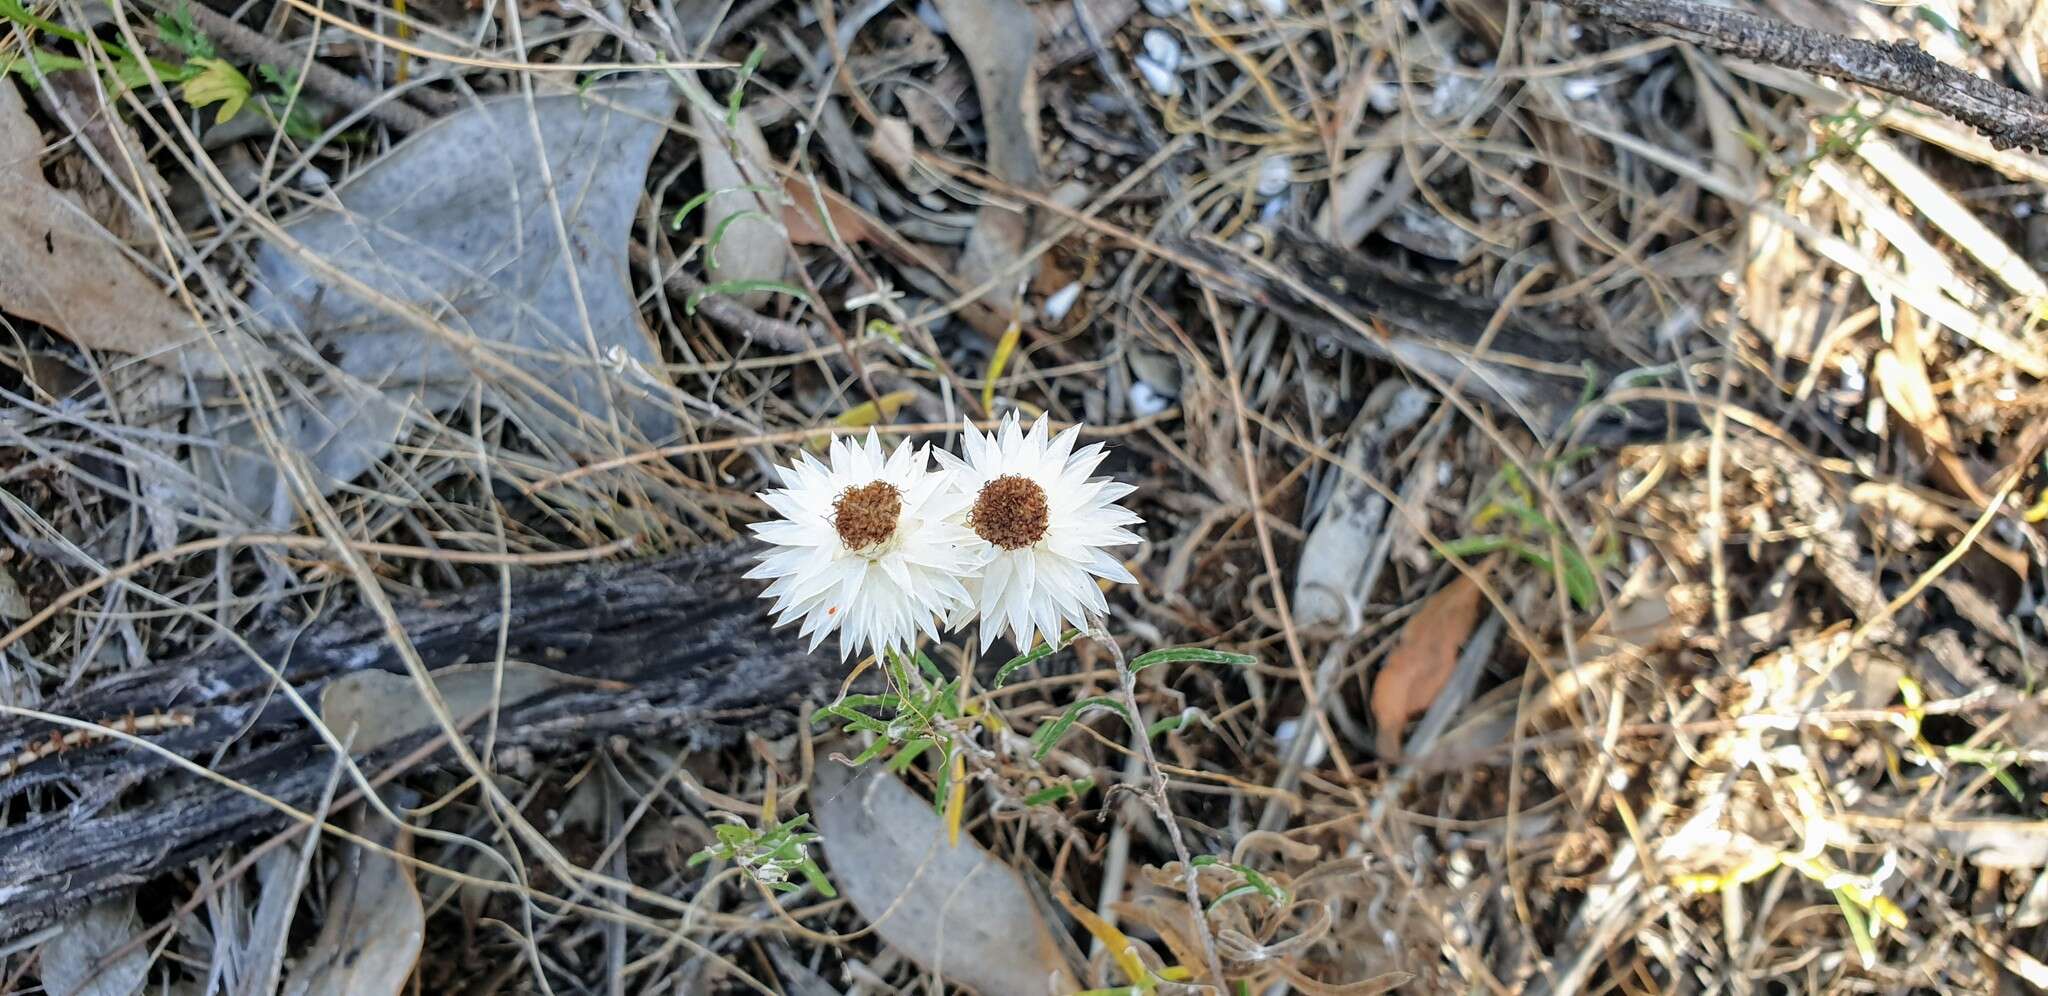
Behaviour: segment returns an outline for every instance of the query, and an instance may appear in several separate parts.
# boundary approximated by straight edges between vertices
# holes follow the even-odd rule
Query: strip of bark
[[[1978,129],[1999,149],[2018,147],[2039,151],[2048,148],[2048,101],[1999,85],[1943,63],[1910,41],[1887,43],[1845,37],[1737,10],[1675,0],[1550,0],[1585,17],[1622,26],[1642,33],[1673,38],[1727,55],[1842,80],[1898,96],[1933,109]]]

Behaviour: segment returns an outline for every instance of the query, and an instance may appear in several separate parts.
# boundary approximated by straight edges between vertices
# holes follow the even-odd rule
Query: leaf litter
[[[1455,4],[1399,11],[1277,3],[683,4],[613,11],[568,0],[518,21],[456,3],[332,14],[368,34],[260,3],[220,54],[245,79],[318,89],[290,119],[254,92],[225,127],[209,94],[105,79],[107,106],[10,103],[6,246],[47,256],[29,213],[82,265],[0,272],[0,559],[13,579],[0,703],[29,705],[265,624],[319,633],[325,609],[364,600],[332,553],[218,546],[229,536],[318,527],[351,544],[386,596],[406,601],[638,535],[657,548],[731,535],[757,517],[762,468],[837,422],[886,430],[1013,410],[1091,425],[1139,492],[1148,532],[1111,619],[1127,654],[1188,641],[1257,658],[1148,668],[1123,706],[1111,657],[1093,643],[1035,659],[991,689],[986,666],[903,748],[886,722],[854,736],[800,725],[794,700],[727,751],[615,736],[506,747],[479,772],[416,767],[419,865],[387,868],[326,837],[286,939],[293,986],[368,952],[392,971],[360,986],[442,991],[482,964],[508,987],[577,991],[908,988],[974,961],[1031,975],[1071,961],[1073,989],[1182,985],[1216,964],[1252,991],[1596,991],[1738,985],[1799,992],[1976,991],[2048,982],[2040,648],[2045,644],[2040,273],[2048,264],[2048,165],[1920,112],[1759,64],[1633,38],[1541,4],[1507,26]],[[1863,12],[1854,30],[2033,88],[2043,25],[1993,6]],[[231,851],[139,889],[138,919],[194,902],[148,976],[174,990],[213,974],[239,908],[216,886],[245,854]],[[722,839],[714,810],[766,829],[816,814],[823,877],[771,891],[692,859]],[[113,218],[73,176],[95,115],[129,132],[179,209]],[[34,812],[160,806],[179,782],[65,793],[97,761],[47,744],[25,749]],[[507,632],[504,658],[435,672],[459,714],[550,690],[549,654]],[[432,727],[408,678],[383,672],[334,683],[329,721],[410,736]],[[884,747],[896,806],[871,826],[852,819],[823,758]],[[726,61],[693,78],[723,97],[682,106],[674,78],[580,79],[551,67],[702,56]],[[9,18],[35,59],[101,57],[124,24],[35,11],[82,41]],[[1538,375],[1566,385],[1558,418],[1531,423],[1484,388]],[[1496,549],[1486,602],[1440,553]],[[0,977],[54,981],[25,958],[67,958],[56,939],[3,955]],[[362,95],[443,115],[406,142]],[[1361,267],[1302,264],[1300,232],[1338,242]],[[1194,860],[1183,865],[1141,793],[1156,783]],[[546,849],[495,834],[509,804],[547,833]],[[450,890],[448,873],[489,876],[517,861],[524,878]],[[1839,12],[1799,0],[1770,13],[1822,26]],[[355,874],[386,919],[337,900]],[[1001,924],[1007,947],[950,929]],[[1376,266],[1402,294],[1360,291]],[[171,460],[206,467],[212,496]]]

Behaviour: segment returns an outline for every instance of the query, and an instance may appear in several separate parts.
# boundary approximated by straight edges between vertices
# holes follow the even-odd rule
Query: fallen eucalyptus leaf
[[[322,721],[340,737],[346,737],[354,730],[353,750],[363,753],[419,732],[438,728],[437,720],[413,679],[409,675],[370,670],[351,673],[331,682],[322,693],[320,703]],[[501,676],[492,663],[456,665],[436,670],[431,676],[453,719],[459,724],[494,702],[504,708],[555,688],[571,685],[588,685],[591,681],[525,662],[507,660]]]
[[[877,765],[854,772],[838,762],[819,765],[813,790],[817,821],[832,880],[883,940],[933,974],[987,996],[1036,996],[1079,988],[1019,873],[968,839],[949,847],[944,822],[931,805]]]
[[[1461,650],[1479,618],[1481,591],[1469,575],[1461,572],[1454,575],[1448,584],[1429,596],[1417,612],[1403,625],[1395,646],[1374,681],[1371,700],[1379,752],[1384,757],[1399,757],[1402,731],[1408,721],[1426,712],[1455,672]]]
[[[304,454],[323,493],[338,488],[385,457],[406,421],[451,408],[478,389],[487,403],[515,409],[523,431],[562,447],[620,446],[635,436],[656,439],[674,430],[674,414],[633,377],[658,362],[656,343],[642,324],[627,279],[627,244],[647,165],[674,112],[677,95],[665,86],[630,85],[566,94],[493,100],[438,121],[344,182],[333,195],[284,225],[285,238],[259,246],[249,302],[261,328],[303,361],[268,413],[279,449]],[[244,406],[230,402],[227,420],[199,429],[223,445],[200,453],[200,468],[241,503],[278,524],[291,518],[290,491]],[[222,399],[240,395],[219,385]]]
[[[99,963],[140,933],[132,895],[98,903],[73,916],[42,949],[38,971],[44,988],[51,996],[128,996],[143,990],[150,960],[147,946],[135,945],[102,969]]]
[[[730,128],[693,100],[688,107],[692,126],[697,135],[703,187],[708,196],[703,215],[706,284],[755,281],[781,281],[789,261],[789,237],[780,220],[763,210],[763,205],[780,215],[782,195],[761,130],[744,109],[730,115]],[[768,299],[768,291],[751,291],[734,296],[748,308],[757,308]]]
[[[288,996],[396,996],[404,991],[419,957],[424,935],[424,913],[409,868],[384,855],[359,846],[347,847],[322,929],[311,950],[298,959],[284,993]],[[409,850],[409,833],[379,817],[366,816],[358,806],[360,833],[369,839],[404,854]]]
[[[1034,191],[1040,186],[1038,121],[1041,109],[1033,66],[1038,40],[1038,25],[1030,10],[1019,0],[934,0],[951,34],[967,59],[982,109],[982,122],[987,132],[986,169],[1010,186]],[[963,280],[974,285],[1011,270],[1031,237],[1031,213],[1005,205],[1007,198],[996,198],[981,208],[958,263]],[[998,286],[995,300],[1008,301],[1010,288]],[[1020,270],[1013,278],[1020,282],[1028,275]]]

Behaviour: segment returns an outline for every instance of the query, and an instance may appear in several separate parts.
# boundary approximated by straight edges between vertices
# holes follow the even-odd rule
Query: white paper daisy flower
[[[1075,450],[1079,428],[1070,428],[1051,439],[1043,416],[1025,434],[1014,413],[989,437],[967,425],[962,458],[939,452],[940,463],[955,470],[955,484],[970,502],[965,521],[983,568],[966,583],[980,618],[983,651],[1005,630],[1020,653],[1029,649],[1039,636],[1056,641],[1065,628],[1090,626],[1107,615],[1107,604],[1096,577],[1127,584],[1136,580],[1106,548],[1137,543],[1141,538],[1126,528],[1143,520],[1116,502],[1136,489],[1131,485],[1089,476],[1107,455],[1101,443]],[[963,624],[970,613],[957,613],[951,622]]]
[[[806,452],[794,466],[776,468],[786,488],[763,492],[761,497],[783,518],[750,526],[771,547],[746,577],[772,580],[762,597],[773,597],[776,627],[802,618],[801,633],[810,637],[813,650],[837,629],[842,660],[853,653],[908,649],[919,631],[937,641],[937,624],[972,604],[961,579],[975,568],[974,536],[963,524],[973,497],[952,486],[949,472],[932,469],[929,448],[913,449],[907,440],[886,456],[872,430],[865,444],[838,438],[829,449],[829,467]]]

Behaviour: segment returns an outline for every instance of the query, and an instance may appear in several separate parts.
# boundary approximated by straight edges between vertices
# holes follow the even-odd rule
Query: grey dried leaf
[[[1037,125],[1041,110],[1033,67],[1039,38],[1035,17],[1020,0],[938,0],[937,5],[956,43],[961,47],[971,70],[987,134],[986,169],[1011,186],[1035,191],[1040,186],[1039,163],[1040,137]],[[1013,268],[1031,236],[1031,214],[992,202],[981,208],[960,259],[961,277],[973,285],[1000,274],[1009,274],[1013,283],[1029,274]]]
[[[707,285],[735,281],[781,281],[790,260],[789,237],[779,218],[783,186],[771,167],[772,160],[760,129],[744,109],[734,116],[730,128],[693,99],[688,106],[692,127],[697,134],[703,189],[712,194],[702,210],[702,232],[706,241],[705,276]],[[749,308],[758,308],[769,298],[769,291],[748,291],[732,297]]]
[[[343,184],[334,195],[285,225],[282,239],[259,246],[249,304],[267,335],[302,361],[267,413],[280,450],[304,454],[323,493],[334,490],[382,460],[405,423],[451,407],[481,389],[487,403],[516,408],[523,430],[560,446],[621,445],[635,437],[658,438],[673,430],[674,416],[632,373],[657,361],[655,342],[642,324],[628,282],[627,244],[646,169],[679,99],[667,86],[636,85],[485,103],[436,122]],[[200,430],[223,444],[198,456],[201,470],[244,506],[276,522],[290,519],[290,490],[233,388],[217,385],[227,417]]]
[[[373,670],[353,673],[334,680],[322,693],[320,703],[322,721],[340,737],[347,737],[353,729],[353,749],[363,753],[414,734],[438,728],[438,721],[411,676]],[[546,691],[571,684],[589,685],[589,681],[521,661],[506,661],[502,673],[489,663],[455,665],[433,671],[434,684],[454,720],[459,724],[489,705],[509,706]]]
[[[140,930],[131,895],[97,903],[69,919],[42,949],[38,970],[44,989],[52,996],[129,996],[142,991],[150,961],[146,946],[138,944],[104,967],[99,963],[134,937]]]
[[[871,766],[856,773],[837,763],[820,764],[812,792],[818,808],[815,814],[832,881],[885,941],[925,969],[986,996],[1032,996],[1078,988],[1020,874],[968,838],[950,847],[943,819],[897,778]]]
[[[424,916],[418,892],[407,867],[389,857],[359,846],[348,847],[325,916],[323,927],[312,948],[299,958],[283,992],[288,996],[395,996],[404,991],[419,956],[424,936]],[[370,840],[405,853],[408,834],[378,817],[369,816],[358,806],[360,831]]]

